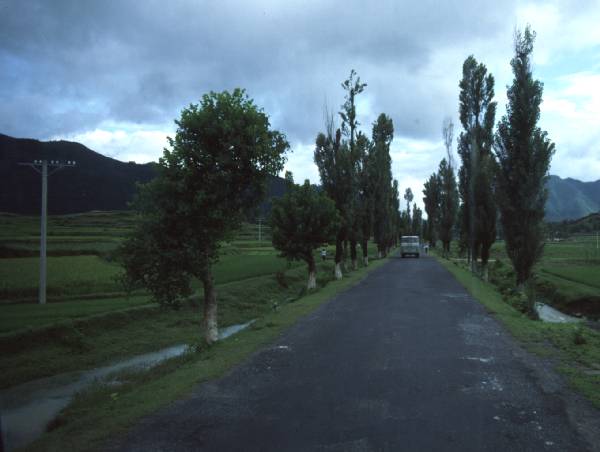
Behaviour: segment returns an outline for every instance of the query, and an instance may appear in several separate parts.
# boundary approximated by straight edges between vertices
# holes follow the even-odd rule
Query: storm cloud
[[[315,136],[323,127],[323,108],[337,111],[344,98],[340,83],[353,68],[368,85],[359,102],[359,118],[366,133],[380,111],[392,116],[397,134],[395,154],[419,153],[413,178],[424,178],[423,169],[429,163],[428,173],[434,170],[443,154],[440,127],[446,115],[457,120],[458,86],[462,62],[472,53],[496,75],[499,112],[503,112],[505,84],[509,83],[513,28],[530,21],[535,29],[539,11],[548,12],[543,3],[481,0],[403,2],[329,1],[173,1],[25,1],[5,1],[0,6],[0,132],[15,136],[44,139],[60,137],[92,137],[98,129],[173,132],[172,122],[183,107],[198,100],[204,92],[243,87],[270,116],[273,126],[286,133],[297,154],[291,160],[299,169],[313,175],[311,147]],[[597,13],[593,4],[579,4],[579,11],[572,11],[566,2],[553,4],[561,19],[586,17],[585,11]],[[119,154],[130,138],[106,153]],[[542,42],[542,53],[560,38]],[[404,155],[401,165],[410,165],[411,159]],[[543,31],[550,13],[537,29]],[[138,156],[144,153],[137,149],[129,153]],[[163,145],[156,144],[158,154]]]

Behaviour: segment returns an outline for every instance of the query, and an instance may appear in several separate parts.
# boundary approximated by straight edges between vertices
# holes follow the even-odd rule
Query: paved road
[[[414,259],[393,259],[351,290],[344,292],[290,329],[273,346],[259,352],[220,380],[200,385],[192,395],[143,420],[125,436],[107,447],[112,450],[307,451],[530,451],[593,451],[594,434],[597,439],[599,413],[565,389],[561,379],[549,371],[546,363],[525,353],[443,267],[430,258]]]

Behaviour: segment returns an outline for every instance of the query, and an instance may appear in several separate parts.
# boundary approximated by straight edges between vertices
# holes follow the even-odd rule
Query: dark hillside
[[[126,163],[102,155],[78,143],[65,141],[42,142],[30,139],[19,139],[0,134],[0,212],[5,212],[29,215],[38,215],[41,207],[41,176],[30,167],[18,166],[18,162],[31,162],[38,159],[57,160],[75,160],[78,164],[73,168],[65,168],[48,178],[48,214],[63,214],[78,213],[96,210],[125,210],[135,194],[137,182],[147,182],[157,175],[156,163],[140,164],[132,162]],[[261,206],[258,215],[266,217],[270,211],[270,197],[282,196],[285,191],[285,180],[273,176],[268,183],[267,200]]]
[[[75,213],[93,210],[122,210],[127,208],[127,204],[133,197],[136,182],[146,182],[152,179],[156,174],[155,164],[147,164],[125,163],[99,154],[78,143],[64,141],[44,142],[28,139],[17,139],[0,134],[0,211],[23,214],[39,214],[41,203],[41,176],[30,167],[18,166],[18,162],[30,162],[37,159],[60,160],[74,160],[78,163],[75,168],[66,168],[48,178],[48,210],[50,214],[62,214]]]

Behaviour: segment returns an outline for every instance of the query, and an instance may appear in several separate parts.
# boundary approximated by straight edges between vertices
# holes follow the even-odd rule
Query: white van
[[[420,248],[421,248],[419,236],[401,236],[401,257],[403,258],[408,255],[412,255],[419,258],[420,254]]]

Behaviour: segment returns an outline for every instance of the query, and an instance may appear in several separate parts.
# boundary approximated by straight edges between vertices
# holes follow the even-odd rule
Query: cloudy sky
[[[198,100],[203,93],[243,87],[270,116],[272,125],[286,134],[293,147],[287,165],[297,180],[308,178],[318,183],[318,173],[312,158],[315,135],[324,128],[324,105],[336,112],[344,99],[340,83],[353,68],[368,85],[358,101],[360,126],[367,134],[380,111],[387,113],[394,120],[395,138],[392,147],[393,171],[403,190],[410,186],[420,199],[423,181],[435,170],[444,153],[441,137],[442,121],[447,117],[453,118],[458,133],[458,84],[464,59],[472,54],[495,75],[499,117],[505,110],[507,84],[511,81],[510,64],[515,28],[530,24],[537,33],[534,54],[534,75],[545,84],[541,124],[558,147],[550,173],[591,181],[600,177],[600,1],[535,1],[431,0],[411,1],[220,1],[28,0],[0,0],[0,133],[43,140],[62,139],[78,141],[99,152],[121,160],[143,162],[156,160],[175,129],[173,122],[183,107]]]

